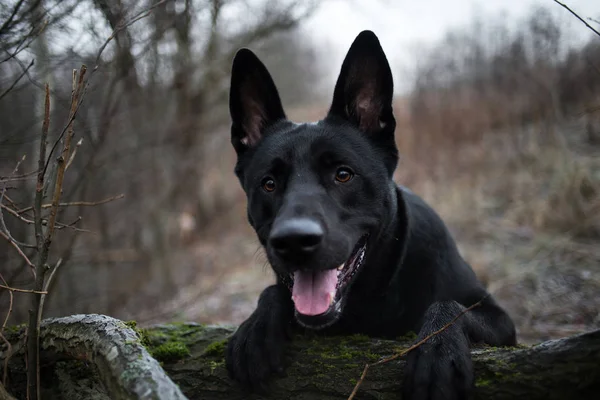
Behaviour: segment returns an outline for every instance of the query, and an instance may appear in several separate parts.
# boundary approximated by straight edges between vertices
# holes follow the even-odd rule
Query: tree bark
[[[315,334],[296,335],[290,347],[286,376],[272,379],[269,396],[252,395],[243,391],[228,378],[224,364],[224,353],[227,337],[234,331],[233,327],[181,324],[163,325],[135,331],[119,320],[100,315],[78,315],[44,321],[41,330],[42,360],[48,364],[43,371],[44,392],[53,394],[50,398],[71,398],[68,393],[77,393],[79,399],[185,399],[220,399],[227,400],[250,399],[307,399],[322,400],[347,399],[362,372],[364,365],[394,354],[410,345],[412,340],[402,338],[396,341],[372,339],[362,336],[321,337]],[[600,330],[527,347],[507,348],[479,348],[472,351],[476,377],[475,399],[597,399],[600,392]],[[355,399],[399,399],[404,360],[396,360],[370,369]],[[11,379],[21,373],[18,355],[14,355],[10,371]],[[65,355],[79,360],[84,359],[92,363],[93,369],[79,361],[58,361]],[[8,386],[9,391],[19,394],[18,386]],[[162,366],[150,354],[161,361]]]

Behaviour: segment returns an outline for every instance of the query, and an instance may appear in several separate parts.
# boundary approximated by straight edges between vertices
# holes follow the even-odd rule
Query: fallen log
[[[401,351],[411,345],[412,337],[395,340],[370,339],[360,335],[335,337],[323,337],[317,334],[297,335],[289,350],[286,376],[274,378],[271,383],[269,397],[247,394],[228,378],[224,365],[224,352],[227,339],[235,327],[201,325],[192,323],[163,325],[138,330],[133,324],[98,315],[87,315],[44,320],[42,327],[43,393],[49,394],[48,398],[109,399],[214,399],[232,400],[269,398],[276,399],[311,399],[320,400],[347,399],[360,376],[365,363],[371,363]],[[472,351],[476,376],[474,399],[597,399],[600,392],[600,330],[527,347],[507,348],[479,348]],[[399,359],[370,369],[355,399],[399,399],[404,361]],[[11,360],[9,392],[23,399],[22,358],[15,354]]]

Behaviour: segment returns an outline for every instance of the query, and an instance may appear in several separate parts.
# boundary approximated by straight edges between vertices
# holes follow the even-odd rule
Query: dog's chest
[[[339,327],[340,333],[345,333],[352,334],[357,333],[381,337],[396,337],[414,329],[414,322],[405,312],[405,305],[397,299],[386,296],[382,296],[366,301],[358,299],[351,299],[348,304],[340,321]]]

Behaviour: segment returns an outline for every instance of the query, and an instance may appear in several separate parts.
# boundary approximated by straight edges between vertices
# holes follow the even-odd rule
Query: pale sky
[[[468,24],[474,16],[479,15],[489,18],[506,16],[506,20],[513,21],[522,16],[527,15],[533,6],[542,5],[561,16],[568,27],[572,40],[579,41],[587,40],[592,32],[564,9],[551,0],[325,0],[318,11],[305,25],[306,30],[316,44],[325,44],[326,48],[321,55],[327,65],[331,65],[331,76],[323,84],[329,84],[334,80],[348,48],[358,33],[365,29],[373,30],[379,38],[395,73],[402,68],[410,66],[420,44],[431,44],[443,37],[450,29]],[[600,18],[600,0],[564,0],[563,2],[584,18]]]

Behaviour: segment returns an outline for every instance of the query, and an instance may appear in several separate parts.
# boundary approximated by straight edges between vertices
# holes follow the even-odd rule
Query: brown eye
[[[343,183],[350,181],[353,176],[353,172],[348,168],[343,167],[338,169],[335,176],[336,181]]]
[[[263,189],[268,192],[273,192],[275,189],[275,183],[273,179],[269,178],[265,178],[264,180],[263,178],[262,185]]]

